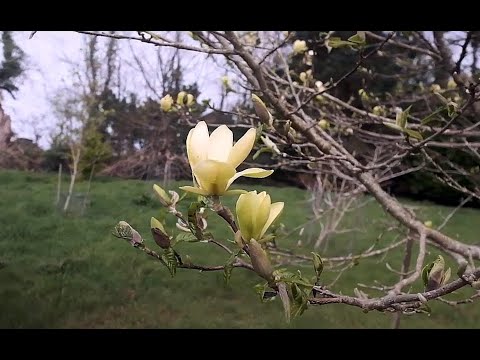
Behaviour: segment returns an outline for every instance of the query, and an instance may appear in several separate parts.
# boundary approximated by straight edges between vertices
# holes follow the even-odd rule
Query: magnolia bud
[[[442,256],[438,255],[437,259],[435,260],[431,269],[428,273],[428,280],[426,288],[426,291],[434,290],[447,283],[451,275],[451,270],[450,268],[445,271],[445,262]]]
[[[373,114],[378,115],[376,116],[381,116],[385,115],[385,112],[383,107],[379,105],[378,105],[373,108]]]
[[[261,246],[255,239],[251,239],[248,246],[249,253],[254,270],[257,274],[265,279],[270,282],[273,281],[273,268],[266,252]]]
[[[323,261],[319,254],[312,252],[313,258],[313,262],[314,268],[316,275],[317,279],[318,279],[323,271],[324,265],[323,266]]]
[[[153,236],[154,240],[157,244],[157,245],[163,249],[166,249],[170,247],[170,239],[166,233],[162,224],[156,218],[152,217],[151,220],[151,232]]]
[[[139,246],[143,243],[143,239],[139,233],[134,229],[131,226],[131,225],[124,221],[121,221],[116,225],[115,229],[118,236],[123,238],[129,241],[132,246]]]
[[[130,225],[125,221],[120,221],[118,224],[118,226],[123,227],[130,227]]]
[[[187,101],[186,105],[189,107],[190,107],[194,104],[195,100],[194,96],[192,94],[188,94],[187,97]]]
[[[430,88],[430,91],[433,92],[440,92],[442,90],[440,85],[436,84],[432,84]]]
[[[229,86],[229,80],[228,76],[222,76],[221,79],[221,81],[224,87],[228,88]]]
[[[160,101],[160,105],[162,110],[166,112],[168,112],[171,108],[173,103],[173,99],[168,93],[167,95],[163,97]]]
[[[454,79],[451,78],[451,80],[450,78],[447,84],[447,88],[450,89],[455,89],[457,86],[456,81],[455,83]]]
[[[315,82],[315,86],[318,92],[319,91],[324,91],[326,89],[325,86],[324,86],[322,81],[317,81]]]
[[[158,196],[162,205],[169,207],[172,203],[172,200],[165,191],[164,189],[159,186],[155,184],[154,183],[153,188],[154,190]]]
[[[267,125],[271,126],[273,122],[273,119],[266,106],[262,100],[256,95],[252,93],[252,100],[254,107],[255,111],[261,122]]]
[[[182,91],[178,93],[176,103],[181,106],[184,104],[184,99],[186,95],[187,95],[185,91]]]
[[[369,100],[369,96],[367,92],[363,89],[360,89],[358,92],[360,96],[363,101],[367,101]]]
[[[328,129],[330,127],[330,123],[325,119],[321,119],[318,123],[319,126],[324,130]]]
[[[304,83],[308,82],[307,81],[307,74],[305,72],[301,72],[299,76],[300,80]]]

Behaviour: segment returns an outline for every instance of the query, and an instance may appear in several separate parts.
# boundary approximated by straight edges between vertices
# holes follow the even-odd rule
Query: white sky
[[[69,83],[71,78],[70,67],[63,59],[80,60],[84,35],[73,32],[53,32],[39,31],[29,40],[30,31],[15,32],[15,40],[26,54],[28,71],[19,86],[20,90],[15,94],[16,100],[4,91],[2,105],[7,114],[12,117],[12,128],[18,137],[34,138],[34,127],[42,136],[39,142],[42,147],[48,147],[49,135],[56,122],[49,100],[63,82]],[[220,76],[225,75],[225,70],[205,59],[205,55],[189,52],[182,52],[183,58],[187,68],[184,74],[184,83],[189,84],[196,81],[199,85],[201,93],[199,101],[203,98],[210,98],[215,104],[219,99],[221,88]],[[128,44],[130,43],[137,54],[142,54],[141,57],[154,63],[156,56],[156,47],[138,42],[129,42],[120,40],[120,55],[126,59],[130,57],[131,51]],[[128,88],[134,90],[142,97],[142,91],[145,87],[143,78],[137,73],[131,73],[125,77],[129,80]],[[122,65],[122,69],[129,69],[128,65]]]

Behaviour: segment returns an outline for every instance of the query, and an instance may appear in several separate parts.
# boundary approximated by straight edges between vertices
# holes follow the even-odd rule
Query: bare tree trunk
[[[60,201],[61,187],[62,167],[62,164],[60,163],[58,171],[57,189],[56,201],[56,205],[57,207]]]
[[[75,182],[78,172],[78,165],[80,158],[80,152],[81,152],[79,147],[75,148],[75,145],[71,144],[70,146],[72,158],[72,169],[69,188],[66,200],[64,206],[63,211],[66,212],[70,203],[72,194],[73,192]]]

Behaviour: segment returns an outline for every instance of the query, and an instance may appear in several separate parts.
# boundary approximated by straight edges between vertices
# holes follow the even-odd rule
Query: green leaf
[[[396,124],[394,124],[387,122],[383,122],[384,125],[390,128],[398,131],[403,132],[403,128],[402,128]]]
[[[428,283],[428,277],[431,270],[434,264],[433,265],[433,262],[424,266],[424,267],[422,270],[422,280],[425,287],[427,287]]]
[[[180,233],[176,236],[174,244],[176,244],[182,242],[196,242],[200,241],[191,233],[183,232],[181,233]]]
[[[406,129],[406,128],[402,130],[411,137],[421,141],[423,138],[420,132],[410,129]]]
[[[191,231],[199,241],[203,240],[203,234],[201,229],[198,223],[196,214],[200,209],[201,208],[205,206],[205,203],[202,201],[198,202],[192,202],[189,207],[188,210],[188,224]]]
[[[297,284],[293,283],[291,287],[292,299],[293,300],[291,306],[291,314],[294,318],[303,314],[303,312],[307,309],[308,303],[308,299],[307,294],[306,294],[299,288]]]
[[[310,288],[310,289],[314,286],[309,281],[304,278],[299,274],[292,273],[286,269],[282,268],[283,269],[278,269],[273,272],[273,277],[278,281],[282,281],[288,284],[292,284],[294,283],[307,289]]]
[[[162,258],[164,262],[172,277],[174,277],[176,273],[177,259],[175,253],[175,252],[172,247],[165,249],[163,255],[162,253]]]
[[[438,96],[437,97],[443,104],[448,106],[448,105],[450,101],[444,97],[444,96],[437,92],[434,92],[434,95]]]
[[[326,42],[327,46],[331,47],[332,48],[339,48],[347,46],[358,46],[358,44],[357,43],[353,43],[349,41],[340,40],[342,39],[339,37],[330,37]]]
[[[272,153],[272,150],[266,147],[263,147],[256,151],[256,153],[252,156],[252,160],[256,160],[261,154],[265,152],[269,152]]]
[[[430,114],[421,120],[421,124],[424,125],[428,124],[430,121],[434,120],[435,115],[436,115],[446,109],[446,107],[445,106],[438,109],[431,114]]]
[[[449,102],[447,105],[447,113],[450,118],[451,116],[451,118],[455,116],[457,112],[457,108],[458,106],[457,104],[453,102]]]
[[[318,253],[312,252],[313,258],[313,263],[316,276],[316,283],[318,282],[321,274],[322,274],[323,270],[324,267],[322,258],[321,257]]]
[[[264,296],[265,292],[268,287],[268,283],[266,282],[264,283],[256,284],[254,287],[255,292],[259,295],[261,301],[264,302]]]
[[[411,107],[410,105],[407,109],[401,112],[397,113],[396,118],[396,125],[400,127],[402,129],[406,129],[408,117]]]
[[[366,42],[365,32],[363,31],[358,31],[356,34],[348,38],[348,41],[355,43],[359,45],[364,45]]]
[[[264,130],[266,129],[266,125],[262,123],[259,123],[256,128],[256,135],[254,144],[257,144],[255,143],[259,142]]]

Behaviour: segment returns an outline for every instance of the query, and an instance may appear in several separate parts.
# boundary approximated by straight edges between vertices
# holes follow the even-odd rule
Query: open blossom
[[[308,50],[308,48],[305,40],[296,40],[293,44],[293,50],[295,54],[299,54],[303,53]]]
[[[195,186],[185,186],[181,187],[182,190],[206,196],[209,195],[220,195],[244,192],[243,190],[228,190],[231,184],[238,178],[242,176],[254,178],[264,178],[272,174],[274,170],[267,170],[259,168],[251,168],[238,172],[235,170],[247,157],[253,148],[256,136],[256,130],[253,128],[248,130],[243,137],[233,144],[233,132],[225,125],[221,125],[209,135],[207,124],[203,120],[190,130],[186,142],[188,159],[192,170]]]
[[[252,191],[245,194],[240,195],[236,204],[236,211],[239,229],[243,238],[248,244],[252,238],[259,242],[273,222],[279,217],[284,207],[284,202],[277,202],[272,204],[270,196],[264,191],[257,194],[257,191]]]

